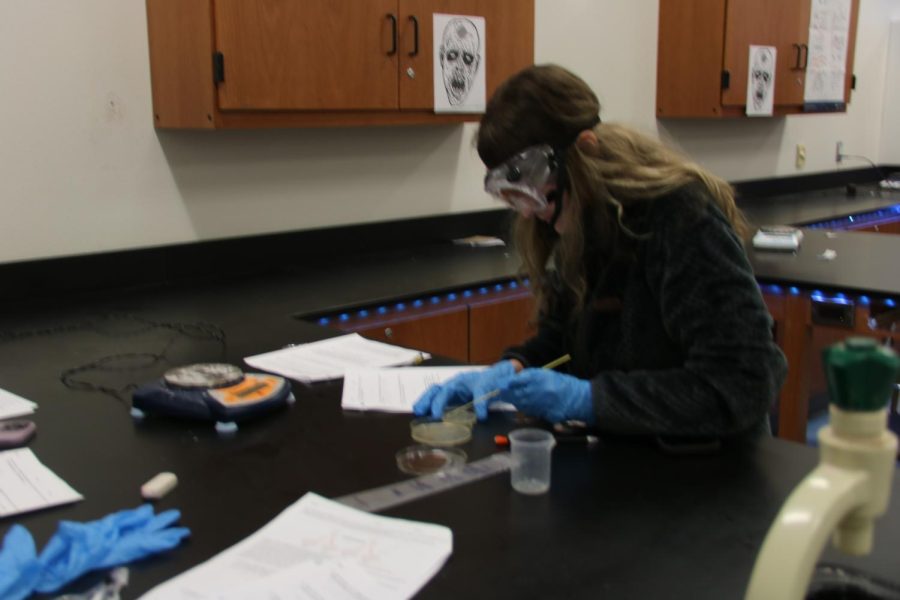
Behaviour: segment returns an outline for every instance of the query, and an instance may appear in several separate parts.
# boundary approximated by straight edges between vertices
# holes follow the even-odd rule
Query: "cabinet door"
[[[722,92],[722,106],[746,106],[749,52],[749,45],[773,46],[777,49],[775,78],[775,94],[774,101],[775,105],[803,104],[804,76],[801,46],[807,44],[810,8],[810,0],[728,0],[725,27],[725,41],[723,69],[729,73],[729,87]]]
[[[900,220],[896,221],[893,221],[863,226],[858,228],[852,227],[848,228],[849,231],[878,233],[889,234],[893,234],[895,235],[900,234]]]
[[[384,323],[377,326],[358,330],[359,334],[368,338],[420,350],[465,362],[468,361],[468,347],[467,310],[465,306],[459,306],[447,312],[417,317],[409,320]]]
[[[688,2],[681,0],[660,0],[659,9],[657,63],[657,115],[661,117],[712,117],[721,115],[721,102],[722,86],[721,82],[726,6],[726,0],[696,0]]]
[[[498,360],[505,349],[511,346],[520,344],[536,332],[530,323],[534,298],[530,295],[470,305],[469,314],[469,361],[474,364],[489,364]]]
[[[434,105],[434,95],[433,14],[454,14],[485,17],[486,45],[482,67],[486,69],[486,97],[489,98],[498,85],[509,76],[533,63],[534,53],[534,0],[400,0],[401,43],[400,54],[400,107],[407,109],[431,109]]]
[[[218,105],[221,110],[242,109],[297,110],[335,109],[394,109],[398,107],[396,38],[390,17],[397,18],[397,0],[214,0],[214,13],[216,50],[224,55],[224,80],[218,85]]]

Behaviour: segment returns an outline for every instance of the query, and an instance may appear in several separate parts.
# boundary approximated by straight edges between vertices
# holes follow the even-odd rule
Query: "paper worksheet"
[[[286,348],[245,358],[245,362],[250,366],[303,382],[314,382],[334,379],[342,377],[347,369],[354,367],[383,367],[417,363],[431,357],[427,353],[367,339],[355,333],[319,341]]]
[[[411,413],[414,403],[431,385],[442,383],[460,373],[485,369],[483,366],[449,367],[357,368],[347,370],[345,374],[342,398],[342,408],[349,410],[372,410],[402,413]],[[516,410],[513,406],[506,403],[496,403],[491,405],[491,410]]]
[[[265,600],[373,600],[384,598],[376,580],[360,567],[352,564],[339,563],[329,566],[323,566],[312,563],[307,563],[299,567],[281,571],[265,579]],[[259,587],[253,583],[238,588],[222,596],[219,600],[244,600],[260,592]]]
[[[446,527],[375,515],[344,506],[312,493],[307,493],[257,532],[202,564],[153,589],[143,596],[143,600],[228,600],[240,598],[265,598],[275,600],[326,598],[382,599],[411,597],[440,569],[452,551],[452,531]]]
[[[14,418],[28,415],[33,413],[37,407],[36,403],[11,393],[0,388],[0,419]]]
[[[808,49],[805,64],[804,103],[829,102],[843,102],[844,98],[847,56],[850,36],[849,32],[852,10],[851,0],[811,0],[811,8]]]
[[[0,452],[0,518],[49,507],[70,503],[83,499],[83,497],[37,459],[30,448],[18,448]]]

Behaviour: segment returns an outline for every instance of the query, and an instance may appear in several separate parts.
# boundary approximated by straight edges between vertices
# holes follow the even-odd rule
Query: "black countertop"
[[[404,478],[394,465],[394,452],[410,443],[407,416],[345,414],[340,408],[340,382],[294,387],[299,402],[292,408],[243,426],[235,438],[219,439],[209,425],[158,420],[135,424],[127,414],[128,385],[150,380],[174,365],[223,360],[239,364],[244,356],[335,334],[293,317],[464,288],[513,277],[519,262],[506,248],[469,248],[440,244],[387,252],[361,253],[352,260],[306,260],[302,266],[238,280],[109,293],[75,302],[61,296],[42,305],[21,305],[0,317],[0,387],[38,402],[38,437],[30,444],[40,459],[87,497],[82,503],[0,521],[0,536],[15,521],[28,526],[42,547],[60,519],[90,520],[139,503],[138,486],[159,471],[173,470],[182,482],[159,508],[180,507],[193,539],[171,554],[136,564],[127,599],[207,558],[257,529],[308,490],[331,498]],[[773,438],[710,456],[673,456],[660,452],[649,439],[606,439],[594,449],[561,446],[555,451],[553,488],[546,497],[528,498],[514,494],[503,476],[391,510],[389,514],[449,525],[454,530],[454,555],[423,592],[422,597],[453,597],[465,594],[526,597],[699,598],[741,597],[764,532],[789,492],[816,463],[815,450]],[[798,254],[750,253],[758,277],[762,280],[889,294],[900,292],[899,236],[809,231]],[[762,223],[807,222],[896,204],[896,197],[852,200],[853,210],[833,196],[807,196],[802,207],[771,199],[747,211],[752,221]],[[854,560],[827,550],[824,558],[897,582],[895,549],[900,541],[900,517],[895,507],[877,526],[875,554]],[[464,448],[473,460],[494,451],[492,435],[515,426],[505,417],[493,417]],[[103,357],[120,354],[119,362],[138,352],[156,356],[139,367],[115,370],[83,368]],[[104,393],[71,390],[60,382],[60,373],[75,368],[77,380],[119,392],[120,401]],[[225,344],[198,336],[190,325],[201,321],[214,324],[227,334]],[[827,248],[837,251],[834,262],[817,258]]]
[[[289,276],[303,282],[294,297],[294,313],[301,315],[369,305],[410,298],[507,280],[516,276],[519,266],[519,256],[505,247],[469,247],[444,243],[408,250],[368,254],[352,261],[341,261],[335,264],[308,265],[291,271]]]
[[[372,253],[351,261],[315,264],[289,269],[287,273],[252,281],[254,298],[282,298],[280,308],[301,317],[346,310],[469,288],[516,277],[520,264],[516,253],[507,247],[472,248],[444,243],[400,251]],[[795,253],[758,251],[748,245],[747,251],[756,276],[762,282],[791,284],[873,294],[900,294],[900,236],[843,231],[835,232],[807,229],[800,249]],[[813,221],[895,205],[898,198],[873,200],[852,206],[861,210],[849,213],[827,201],[832,195],[811,198],[805,210],[790,209],[777,205],[759,209],[750,215],[785,215],[785,210],[794,210],[795,214],[816,215]],[[834,250],[837,256],[832,260],[824,260],[821,255],[828,249]],[[763,221],[770,223],[783,222],[773,216]],[[819,210],[828,205],[830,210]]]
[[[846,188],[835,188],[801,192],[764,198],[751,198],[739,200],[738,204],[750,223],[756,226],[786,224],[801,226],[840,217],[869,212],[895,205],[900,204],[900,190],[883,190],[873,185],[857,186],[856,196],[847,195]]]
[[[308,265],[291,273],[304,281],[301,287],[296,281],[287,284],[299,286],[292,299],[295,314],[305,316],[348,309],[465,288],[516,277],[520,262],[514,251],[504,247],[470,248],[447,243],[409,250],[370,254],[353,261],[341,261],[332,265]],[[828,233],[822,230],[807,230],[803,243],[797,253],[757,251],[748,245],[748,254],[757,277],[761,282],[783,283],[875,294],[900,294],[900,236],[846,232]],[[900,193],[893,191],[877,191],[871,187],[860,190],[857,197],[848,200],[843,191],[834,189],[744,202],[742,207],[752,224],[808,223],[880,209],[900,204]],[[834,250],[837,256],[832,262],[819,258],[826,249]]]
[[[41,548],[61,519],[90,520],[139,503],[138,486],[160,470],[177,473],[181,484],[159,503],[158,509],[179,508],[193,533],[189,541],[169,554],[136,563],[124,598],[132,598],[249,535],[308,490],[330,498],[404,479],[394,464],[394,452],[409,444],[408,416],[356,414],[340,410],[341,382],[295,387],[296,405],[243,426],[235,437],[218,438],[209,424],[155,419],[132,422],[127,405],[103,393],[69,390],[59,381],[60,372],[114,354],[144,353],[164,354],[164,359],[135,370],[80,370],[78,380],[127,392],[127,384],[148,380],[172,365],[220,359],[239,364],[243,356],[331,335],[331,331],[291,318],[311,288],[302,278],[288,278],[111,296],[78,306],[38,310],[0,317],[0,387],[40,403],[34,418],[39,432],[31,447],[43,462],[85,496],[84,502],[0,521],[0,536],[14,521],[29,527]],[[514,493],[503,475],[387,511],[390,515],[447,525],[454,533],[453,556],[421,593],[422,598],[482,597],[737,598],[743,594],[755,556],[770,523],[788,493],[816,463],[816,450],[775,439],[728,447],[716,454],[695,456],[664,454],[650,439],[604,439],[597,447],[561,446],[554,451],[553,489],[543,497],[525,497]],[[875,553],[855,560],[827,550],[824,561],[860,568],[877,577],[898,581],[895,551],[900,540],[900,514],[895,507],[877,523]],[[493,416],[463,448],[472,460],[494,452],[493,435],[516,426],[509,416]],[[225,345],[193,335],[183,325],[197,321],[215,322],[227,335]],[[311,304],[346,301],[342,293],[329,296],[320,290]],[[72,587],[81,589],[96,580],[88,577]],[[895,480],[893,494],[896,508],[900,482]],[[503,252],[491,251],[502,265]]]
[[[754,272],[759,281],[845,292],[892,295],[900,294],[900,236],[887,234],[841,231],[805,230],[800,248],[795,252],[760,251],[748,247],[748,252]],[[829,251],[833,251],[834,259],[828,259]]]

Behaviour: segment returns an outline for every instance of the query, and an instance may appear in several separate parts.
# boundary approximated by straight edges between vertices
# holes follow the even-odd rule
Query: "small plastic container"
[[[553,434],[544,430],[533,428],[525,428],[512,431],[508,436],[511,448],[512,463],[511,468],[511,484],[514,490],[522,494],[537,495],[545,493],[549,490],[551,477],[551,458],[552,450],[556,443]]]
[[[396,453],[396,460],[398,468],[405,473],[415,475],[423,475],[460,468],[465,464],[467,457],[463,450],[452,448],[438,448],[422,445],[415,445],[402,449]]]
[[[418,419],[410,423],[412,439],[420,443],[432,446],[442,447],[458,445],[467,442],[471,439],[471,428],[457,423],[440,420]]]

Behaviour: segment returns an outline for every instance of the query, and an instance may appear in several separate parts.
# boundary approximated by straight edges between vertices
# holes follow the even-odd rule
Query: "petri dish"
[[[445,412],[442,418],[444,422],[459,424],[469,428],[473,427],[476,421],[476,416],[473,409],[470,407],[452,408]]]
[[[432,446],[452,446],[464,443],[471,439],[471,428],[462,424],[440,420],[415,420],[410,423],[412,439],[420,443]]]
[[[396,453],[396,460],[398,468],[405,473],[415,475],[424,475],[457,468],[465,464],[467,457],[464,451],[453,448],[438,448],[422,445],[415,445],[402,449]]]

